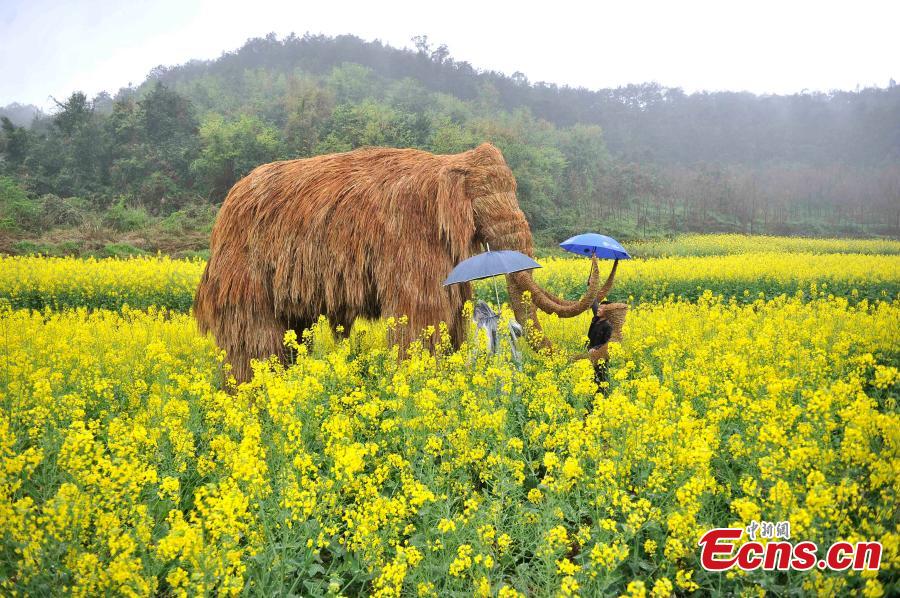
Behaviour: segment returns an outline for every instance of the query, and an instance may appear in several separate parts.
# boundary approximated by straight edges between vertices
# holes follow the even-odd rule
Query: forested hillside
[[[402,50],[348,36],[267,37],[213,60],[154,69],[141,85],[91,99],[76,91],[47,116],[17,104],[0,113],[0,250],[120,254],[155,249],[178,253],[204,248],[216,207],[232,184],[259,163],[373,145],[416,147],[440,153],[464,151],[487,139],[500,147],[518,178],[520,202],[539,238],[546,244],[576,231],[596,229],[626,238],[686,231],[731,231],[756,233],[897,235],[900,228],[900,87],[773,97],[729,92],[690,94],[652,84],[594,91],[530,82],[525,75],[484,72],[451,58],[446,47],[431,47],[426,38],[417,38],[415,50]],[[34,115],[30,124],[22,124],[27,110]]]

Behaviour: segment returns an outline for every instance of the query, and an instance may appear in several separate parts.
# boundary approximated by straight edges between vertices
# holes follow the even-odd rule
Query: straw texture
[[[395,338],[403,351],[425,326],[447,322],[454,346],[463,342],[466,326],[461,313],[464,302],[473,295],[469,283],[442,288],[441,283],[456,264],[479,251],[485,242],[493,249],[515,249],[533,257],[531,231],[515,197],[516,182],[500,151],[488,143],[455,155],[437,155],[413,149],[365,148],[349,152],[261,165],[235,184],[224,201],[212,231],[211,254],[195,297],[194,313],[202,332],[211,332],[226,353],[239,382],[250,377],[249,359],[283,354],[283,334],[290,328],[300,333],[323,314],[348,332],[356,317],[374,318],[407,315],[410,325]],[[589,292],[578,302],[561,300],[536,287],[528,273],[523,273],[509,286],[518,321],[540,327],[533,310],[520,300],[525,288],[541,294],[534,301],[544,311],[583,311],[598,293],[595,262]]]

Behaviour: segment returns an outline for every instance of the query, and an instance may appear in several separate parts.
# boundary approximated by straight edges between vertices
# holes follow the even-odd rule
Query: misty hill
[[[0,132],[0,174],[17,189],[15,201],[0,199],[0,221],[19,238],[65,227],[113,230],[142,247],[155,248],[154,234],[139,238],[135,230],[168,221],[170,236],[194,237],[202,247],[211,212],[236,180],[259,163],[374,145],[416,147],[440,153],[459,152],[488,139],[500,147],[519,181],[519,200],[537,234],[549,242],[575,231],[596,229],[627,237],[691,230],[823,234],[897,234],[900,227],[900,88],[776,96],[728,92],[690,94],[651,83],[597,91],[530,82],[525,75],[484,71],[452,58],[446,46],[432,47],[424,37],[416,39],[416,49],[399,49],[349,36],[290,36],[281,40],[270,34],[212,60],[154,69],[140,86],[90,99],[76,91],[52,115],[38,118],[30,129],[10,116]]]
[[[849,91],[758,96],[747,92],[686,93],[652,83],[595,91],[530,81],[521,72],[510,76],[491,71],[479,71],[467,62],[453,60],[445,45],[433,50],[425,38],[418,38],[418,50],[399,49],[351,36],[328,37],[324,36],[289,37],[281,41],[271,36],[250,41],[244,46],[213,61],[194,61],[174,68],[158,67],[149,78],[190,90],[197,82],[213,76],[237,84],[230,89],[240,96],[248,69],[290,75],[298,71],[323,76],[344,63],[364,65],[383,82],[408,78],[425,90],[451,95],[466,102],[488,101],[510,112],[525,107],[536,117],[563,127],[580,123],[601,125],[608,148],[617,155],[662,162],[689,163],[700,161],[747,163],[775,160],[877,164],[900,160],[900,86]]]
[[[21,104],[14,102],[6,106],[0,107],[0,118],[5,117],[9,119],[13,125],[23,127],[30,126],[35,117],[40,117],[43,113],[39,108],[30,104]]]

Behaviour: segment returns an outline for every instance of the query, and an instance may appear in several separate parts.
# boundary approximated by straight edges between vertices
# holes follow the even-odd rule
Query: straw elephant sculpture
[[[194,313],[202,332],[211,332],[232,365],[232,373],[239,382],[249,379],[251,358],[284,357],[283,337],[288,328],[301,332],[323,315],[348,332],[356,317],[408,316],[408,332],[396,339],[402,350],[427,326],[446,321],[453,344],[458,347],[468,330],[461,308],[472,295],[470,284],[442,287],[442,281],[456,264],[481,250],[484,243],[495,249],[514,249],[533,256],[531,231],[516,199],[516,181],[498,148],[484,143],[475,149],[455,155],[437,155],[413,149],[366,148],[344,153],[270,163],[257,167],[233,186],[220,209],[211,235],[211,254],[195,297]],[[576,302],[556,297],[537,285],[528,271],[505,276],[515,319],[541,332],[534,308],[565,317],[576,316],[610,291],[616,266],[600,289],[595,259],[586,294]],[[531,301],[522,300],[526,290],[531,292]]]

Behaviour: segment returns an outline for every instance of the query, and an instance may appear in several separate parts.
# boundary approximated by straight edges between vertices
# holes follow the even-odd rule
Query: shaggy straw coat
[[[202,331],[212,332],[221,348],[225,349],[237,381],[250,377],[249,360],[274,354],[283,357],[283,335],[287,329],[304,330],[323,314],[347,332],[357,317],[409,316],[409,328],[397,339],[402,351],[425,326],[446,322],[456,347],[464,339],[466,328],[461,312],[464,302],[472,296],[469,284],[442,287],[442,281],[457,263],[479,251],[485,242],[493,249],[516,249],[532,256],[532,235],[515,197],[515,180],[500,151],[488,143],[456,155],[436,155],[412,149],[367,148],[349,152],[261,165],[235,184],[223,203],[212,232],[211,255],[196,295],[194,312]],[[597,288],[597,265],[594,261],[589,291],[577,302],[554,297],[536,285],[528,272],[506,276],[516,318],[541,330],[533,311],[535,307],[567,317],[583,312],[597,296],[608,292],[615,271],[601,290]],[[524,289],[532,292],[532,303],[521,300]]]

